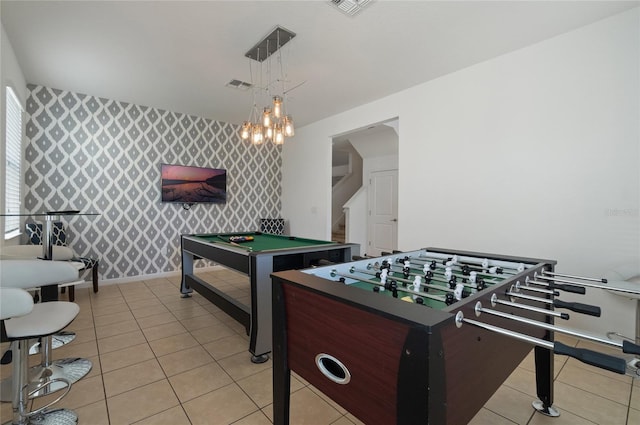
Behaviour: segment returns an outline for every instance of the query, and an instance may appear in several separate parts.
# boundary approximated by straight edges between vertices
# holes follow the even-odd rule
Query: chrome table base
[[[66,331],[62,331],[51,336],[52,345],[52,349],[56,349],[65,345],[71,342],[76,338],[76,334],[73,332]],[[39,340],[35,339],[30,346],[29,354],[31,355],[40,353],[40,348],[41,344]]]
[[[89,373],[92,367],[92,363],[90,360],[81,358],[66,358],[53,361],[49,366],[38,365],[29,369],[29,385],[27,389],[45,384],[55,379],[56,381],[31,394],[29,398],[35,398],[51,394],[64,388],[67,385],[57,380],[61,378],[72,383],[77,381]],[[1,381],[0,386],[0,400],[3,402],[12,402],[12,378],[10,377]]]
[[[78,416],[74,411],[67,409],[53,409],[55,410],[46,411],[30,418],[28,424],[31,425],[73,425],[77,424],[78,420]]]

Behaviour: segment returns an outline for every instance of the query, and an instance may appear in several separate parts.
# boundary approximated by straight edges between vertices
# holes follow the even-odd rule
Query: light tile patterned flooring
[[[269,425],[272,418],[271,361],[258,365],[249,362],[248,340],[243,327],[198,294],[186,299],[179,297],[179,276],[120,284],[102,285],[97,295],[87,289],[76,289],[76,300],[82,311],[69,328],[78,334],[75,341],[54,351],[54,358],[85,357],[93,361],[93,369],[88,375],[73,385],[70,392],[58,405],[76,410],[80,424],[94,425],[147,424],[204,424]],[[535,399],[535,375],[531,353],[499,389],[472,421],[473,425],[500,424],[556,425],[579,424],[625,425],[640,424],[640,381],[584,365],[573,359],[556,356],[555,405],[561,412],[560,418],[549,418],[534,412],[530,402]],[[348,425],[361,423],[302,379],[294,375],[292,379],[291,424]],[[221,268],[198,273],[202,278],[247,302],[249,297],[247,277]],[[564,343],[603,350],[608,349],[566,337],[559,337]],[[3,424],[11,418],[10,403],[1,403],[0,419]],[[3,365],[0,369],[2,378],[11,375],[11,365]],[[37,364],[40,356],[31,356],[30,361]],[[44,399],[34,401],[36,407],[43,405]]]

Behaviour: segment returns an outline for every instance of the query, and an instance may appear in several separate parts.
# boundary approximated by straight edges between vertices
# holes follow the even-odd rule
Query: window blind
[[[7,86],[6,89],[6,133],[5,200],[5,208],[7,214],[20,213],[20,208],[21,204],[20,199],[20,176],[22,143],[22,120],[23,110],[21,104],[13,90]],[[5,217],[5,239],[13,237],[19,234],[20,217]]]

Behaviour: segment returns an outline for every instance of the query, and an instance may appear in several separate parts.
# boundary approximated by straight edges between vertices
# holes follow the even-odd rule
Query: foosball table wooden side
[[[294,371],[365,423],[394,424],[467,424],[532,349],[531,345],[473,326],[456,327],[455,312],[461,309],[470,316],[475,302],[454,304],[448,312],[403,302],[345,286],[299,272],[289,271],[273,274],[274,288],[274,424],[289,424],[289,371]],[[488,299],[498,288],[493,288],[475,299]],[[542,373],[552,375],[552,355],[549,355],[551,365],[546,364]],[[505,319],[496,318],[491,320],[495,325],[505,325]],[[541,391],[551,399],[551,385]],[[546,337],[541,330],[539,337]]]

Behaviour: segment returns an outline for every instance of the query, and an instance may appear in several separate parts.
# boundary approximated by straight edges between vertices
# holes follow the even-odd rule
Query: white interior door
[[[398,170],[388,170],[386,171],[375,171],[370,174],[369,183],[369,239],[366,254],[372,256],[377,256],[383,252],[391,252],[397,248],[397,227],[398,223],[397,218],[398,213],[397,192],[397,188]]]

